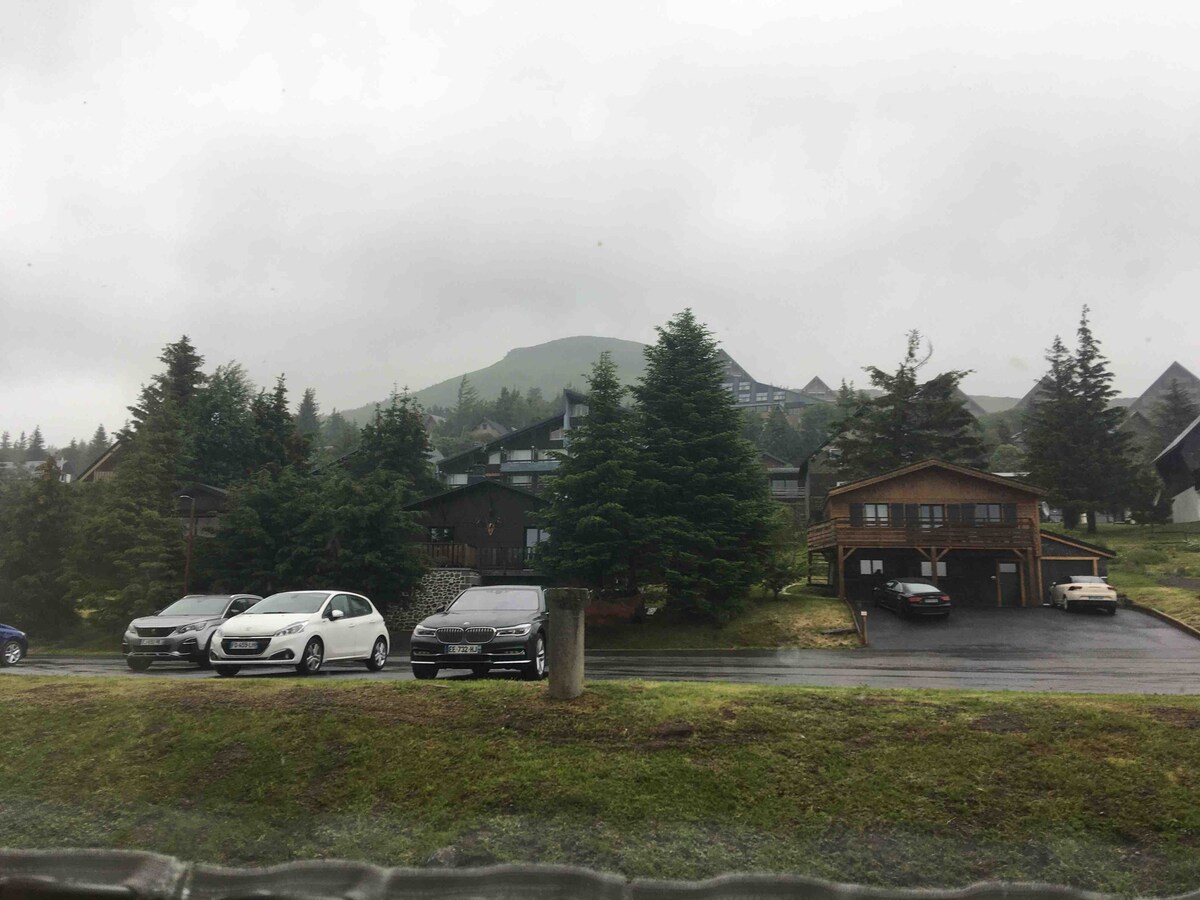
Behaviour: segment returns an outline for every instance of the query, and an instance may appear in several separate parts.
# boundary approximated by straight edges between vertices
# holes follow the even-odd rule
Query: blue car
[[[28,652],[28,644],[26,634],[18,629],[4,624],[0,624],[0,667],[16,665]]]

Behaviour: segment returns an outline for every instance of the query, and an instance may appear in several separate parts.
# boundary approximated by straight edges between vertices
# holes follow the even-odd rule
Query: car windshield
[[[221,596],[196,596],[183,598],[171,604],[162,610],[160,615],[169,616],[210,615],[215,616],[222,615],[230,601],[229,597]]]
[[[255,614],[315,613],[319,610],[329,595],[327,592],[287,592],[273,595],[268,597],[256,604],[250,611]]]
[[[1068,580],[1072,583],[1097,584],[1106,584],[1107,582],[1103,578],[1096,576],[1073,576]]]
[[[941,594],[942,590],[935,586],[923,583],[906,583],[901,586],[911,594]]]
[[[529,589],[489,588],[468,589],[454,601],[448,610],[455,612],[493,611],[536,611],[539,607],[537,591]]]

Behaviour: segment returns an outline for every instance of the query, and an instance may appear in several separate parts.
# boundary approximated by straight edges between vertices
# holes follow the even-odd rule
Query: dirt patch
[[[1005,734],[1026,734],[1030,729],[1025,719],[1020,716],[1009,713],[998,713],[981,716],[971,721],[969,725],[971,730],[990,733]]]
[[[1193,729],[1200,728],[1200,709],[1192,708],[1171,707],[1153,707],[1149,711],[1156,721],[1187,729]]]

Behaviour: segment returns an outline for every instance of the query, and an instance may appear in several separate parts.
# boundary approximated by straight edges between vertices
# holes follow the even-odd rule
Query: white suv
[[[348,592],[323,590],[277,593],[259,602],[251,610],[224,623],[215,633],[211,644],[210,661],[220,676],[234,676],[243,666],[294,666],[301,675],[312,675],[319,671],[324,663],[336,661],[362,661],[370,671],[382,670],[388,657],[390,638],[382,616],[365,596]]]

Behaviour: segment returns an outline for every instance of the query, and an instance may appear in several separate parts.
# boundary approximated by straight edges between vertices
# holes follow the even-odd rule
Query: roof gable
[[[535,501],[535,505],[547,505],[549,501],[535,493],[491,479],[484,479],[472,484],[452,488],[407,504],[403,508],[407,510],[421,509],[440,501],[455,497],[461,497],[476,493],[491,491],[509,492],[527,499]]]
[[[934,459],[928,459],[917,463],[879,475],[835,487],[828,492],[827,499],[851,493],[886,482],[910,477],[929,470],[939,470],[989,483],[1009,490],[1041,496],[1046,492],[1039,488],[972,468]]]
[[[1170,389],[1172,382],[1178,382],[1180,388],[1200,402],[1200,379],[1177,361],[1173,361],[1168,367],[1129,407],[1130,411],[1149,411]]]

